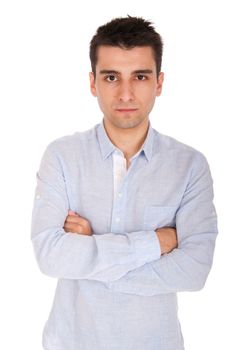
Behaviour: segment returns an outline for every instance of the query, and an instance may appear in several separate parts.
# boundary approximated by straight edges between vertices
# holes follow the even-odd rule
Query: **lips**
[[[138,110],[134,108],[132,109],[133,108],[128,109],[122,108],[124,109],[116,109],[117,111],[122,112],[132,112]]]

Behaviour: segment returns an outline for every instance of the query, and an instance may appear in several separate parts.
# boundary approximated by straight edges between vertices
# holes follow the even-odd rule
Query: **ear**
[[[93,72],[89,72],[90,84],[90,89],[93,96],[95,97],[97,96],[95,83],[94,78],[94,74]]]
[[[157,85],[157,91],[156,96],[160,96],[162,91],[162,89],[164,78],[164,74],[165,73],[161,72],[159,74]]]

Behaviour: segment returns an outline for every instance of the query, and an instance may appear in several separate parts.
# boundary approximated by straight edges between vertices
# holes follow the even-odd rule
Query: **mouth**
[[[116,109],[116,111],[121,112],[133,112],[137,110],[138,109],[133,108],[127,109],[123,108],[125,109]]]

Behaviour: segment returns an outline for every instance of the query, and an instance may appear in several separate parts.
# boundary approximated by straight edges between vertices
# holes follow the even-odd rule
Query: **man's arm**
[[[138,268],[146,263],[160,258],[161,251],[158,238],[154,231],[140,231],[121,234],[106,233],[106,234],[88,236],[80,234],[66,233],[63,228],[66,217],[70,208],[66,188],[65,180],[60,160],[53,142],[47,148],[43,156],[37,176],[37,184],[32,215],[31,237],[37,261],[42,272],[50,276],[58,278],[77,279],[91,279],[106,282],[117,280],[123,276],[131,270]]]
[[[195,163],[191,179],[182,199],[182,201],[176,216],[176,227],[178,239],[178,248],[167,254],[162,255],[159,260],[150,262],[130,272],[117,281],[109,283],[109,288],[114,291],[139,295],[150,296],[163,293],[170,293],[184,291],[193,291],[200,290],[204,285],[212,265],[216,237],[218,232],[217,229],[217,218],[213,202],[213,183],[208,164],[204,156],[199,154]]]
[[[93,234],[91,224],[87,219],[82,217],[78,214],[72,211],[69,211],[69,215],[67,216],[64,224],[64,228],[65,232],[70,233],[82,234],[91,236]],[[161,255],[164,254],[171,252],[174,248],[177,248],[178,244],[177,240],[176,229],[172,227],[164,227],[155,230],[157,236],[159,241],[160,247]]]

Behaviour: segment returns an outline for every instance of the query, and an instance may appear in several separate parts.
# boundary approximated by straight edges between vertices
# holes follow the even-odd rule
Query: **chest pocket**
[[[172,206],[146,206],[144,212],[144,220],[143,225],[144,223],[144,230],[154,230],[166,226],[175,227],[176,223],[175,216],[177,210],[176,207]]]

